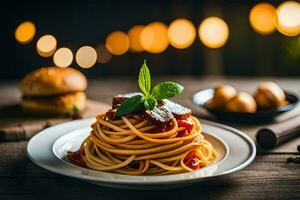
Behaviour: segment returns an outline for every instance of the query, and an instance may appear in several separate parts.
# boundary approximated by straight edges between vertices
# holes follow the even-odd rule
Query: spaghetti
[[[201,125],[197,118],[191,115],[188,116],[184,119],[177,119],[174,117],[168,125],[167,130],[163,129],[156,124],[149,120],[142,114],[133,114],[114,119],[105,114],[97,116],[96,121],[92,126],[92,131],[82,144],[79,151],[75,152],[69,152],[68,157],[76,164],[95,170],[112,172],[130,175],[163,175],[194,171],[208,165],[214,161],[216,157],[216,152],[211,143],[208,142],[201,133]]]

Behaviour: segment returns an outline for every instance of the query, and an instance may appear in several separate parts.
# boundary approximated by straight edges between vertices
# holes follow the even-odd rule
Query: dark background
[[[185,18],[193,22],[197,29],[204,18],[212,15],[221,17],[226,21],[229,27],[229,38],[225,46],[219,49],[209,49],[200,42],[198,35],[192,46],[182,50],[176,49],[171,46],[161,54],[137,53],[128,52],[121,56],[115,56],[106,64],[98,63],[90,69],[81,70],[90,77],[102,77],[114,75],[125,75],[136,74],[144,59],[147,59],[153,73],[166,75],[173,74],[204,75],[208,73],[212,59],[216,54],[222,67],[220,74],[226,75],[251,76],[257,75],[262,76],[300,76],[300,39],[296,37],[287,37],[276,31],[272,35],[264,36],[254,32],[249,23],[248,16],[250,10],[258,1],[212,1],[188,0],[174,1],[166,0],[162,1],[154,0],[122,1],[118,0],[104,1],[97,0],[81,1],[38,1],[28,0],[26,1],[7,1],[1,5],[0,19],[1,23],[0,52],[1,68],[0,79],[20,78],[30,71],[46,65],[52,65],[52,58],[42,58],[36,53],[35,45],[40,36],[47,34],[52,34],[57,38],[58,46],[67,46],[74,52],[83,45],[90,45],[94,47],[104,42],[107,35],[111,32],[117,30],[127,31],[136,24],[147,24],[153,21],[160,21],[168,24],[178,18]],[[21,45],[15,41],[14,32],[16,27],[25,20],[33,21],[38,29],[34,38],[28,45]],[[276,7],[283,1],[270,1]],[[73,60],[73,67],[80,69]]]

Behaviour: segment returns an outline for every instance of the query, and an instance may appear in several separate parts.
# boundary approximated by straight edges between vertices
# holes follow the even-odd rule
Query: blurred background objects
[[[116,75],[131,75],[137,71],[145,58],[154,74],[197,75],[252,76],[300,76],[300,4],[296,1],[210,1],[184,0],[148,1],[144,0],[134,1],[98,1],[94,0],[84,1],[58,1],[52,0],[38,1],[30,0],[18,2],[9,1],[3,5],[0,14],[2,25],[0,41],[1,79],[13,79],[22,77],[28,72],[43,66],[54,65],[61,67],[67,67],[72,66],[84,72],[87,76],[98,78]]]

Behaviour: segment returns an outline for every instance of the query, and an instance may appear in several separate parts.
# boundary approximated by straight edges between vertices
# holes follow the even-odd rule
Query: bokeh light
[[[300,32],[300,4],[294,1],[287,1],[279,5],[279,6],[276,10],[276,15],[277,13],[276,20],[276,26],[279,32],[280,32],[285,35],[290,36],[295,36],[299,34]]]
[[[167,49],[168,45],[169,45],[168,34],[168,30],[167,26],[163,23],[159,22],[152,22],[144,28],[141,34],[140,41],[143,48],[145,50],[151,53],[160,53]]]
[[[102,63],[107,63],[111,60],[112,56],[113,55],[109,52],[104,44],[102,44],[96,47],[97,57],[97,62]]]
[[[63,68],[67,67],[71,65],[73,60],[73,55],[72,51],[68,48],[64,47],[60,48],[59,48],[55,53],[53,57],[53,61],[56,66]]]
[[[52,35],[43,35],[38,41],[36,45],[36,48],[39,55],[43,57],[48,57],[52,56],[55,51],[57,46],[57,42],[56,38]]]
[[[202,43],[206,46],[210,48],[218,48],[223,46],[226,42],[228,38],[229,34],[229,30],[227,25],[223,19],[216,17],[209,17],[204,20],[201,23],[199,27],[199,36]]]
[[[275,7],[272,5],[268,3],[259,3],[253,7],[250,12],[249,16],[249,20],[252,27],[256,32],[265,35],[270,34],[275,31],[276,27],[275,23],[276,17]]]
[[[141,31],[142,32],[144,28],[144,26],[142,25],[138,25],[134,26],[129,30],[127,34],[128,34],[129,39],[130,43],[130,49],[134,52],[142,52],[143,50],[143,48],[140,42]]]
[[[79,48],[77,52],[76,53],[76,61],[79,66],[83,68],[90,68],[96,63],[97,59],[97,53],[95,49],[93,47],[89,46],[84,46],[80,48]]]
[[[193,24],[189,21],[185,19],[177,19],[171,23],[168,29],[168,37],[171,45],[176,48],[181,49],[187,48],[188,47],[194,42],[196,35],[196,30]]]
[[[129,39],[126,33],[120,31],[116,31],[111,33],[110,33],[106,39],[106,44],[105,42],[106,47],[109,51],[111,53],[114,55],[121,55],[127,52],[129,48]]]
[[[33,22],[29,21],[25,21],[19,25],[18,26],[15,31],[15,39],[21,44],[26,44],[30,42],[34,37],[36,32],[36,28]]]

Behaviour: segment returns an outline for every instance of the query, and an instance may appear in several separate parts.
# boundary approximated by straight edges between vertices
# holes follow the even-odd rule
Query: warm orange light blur
[[[97,57],[97,62],[102,63],[107,63],[111,60],[112,56],[112,55],[107,49],[105,45],[102,44],[96,47]]]
[[[167,48],[169,44],[167,29],[168,30],[166,25],[164,23],[158,22],[152,22],[144,28],[141,34],[140,41],[143,48],[145,50],[151,53],[160,53],[167,49]]]
[[[121,55],[127,52],[129,48],[129,39],[126,33],[120,31],[116,31],[111,33],[110,33],[106,39],[106,47],[109,51],[111,53],[114,55]]]
[[[218,48],[223,46],[226,42],[228,38],[229,34],[229,30],[227,24],[221,18],[215,17],[209,17],[202,21],[202,22],[199,27],[199,36],[202,43],[206,46],[210,48]]]
[[[18,42],[22,44],[26,44],[30,42],[33,38],[36,32],[36,28],[33,22],[29,21],[25,21],[18,26],[15,31],[15,38]]]
[[[295,36],[299,34],[300,32],[300,4],[294,1],[287,1],[283,3],[276,9],[276,27],[278,31],[285,35],[290,36]]]
[[[36,48],[39,55],[43,57],[50,57],[55,52],[57,45],[57,41],[55,37],[51,35],[43,35],[38,41],[36,45]]]
[[[133,27],[128,31],[128,35],[130,43],[130,49],[134,52],[142,52],[143,50],[143,48],[140,42],[141,31],[142,32],[144,28],[144,26],[142,25],[137,25]]]
[[[252,27],[256,32],[261,34],[266,35],[272,33],[276,29],[275,20],[276,16],[275,7],[272,5],[268,3],[259,3],[252,8],[249,15],[249,20]]]
[[[90,68],[96,63],[97,59],[97,53],[95,49],[93,47],[89,46],[82,46],[76,53],[76,61],[79,66],[83,68]]]
[[[181,49],[187,48],[189,46],[194,42],[196,35],[196,30],[193,24],[189,21],[185,19],[177,19],[171,23],[168,29],[168,37],[171,45],[176,48]]]
[[[53,57],[53,61],[56,66],[63,68],[70,66],[73,60],[73,55],[72,51],[68,48],[64,47],[60,48],[55,52],[55,53]]]

